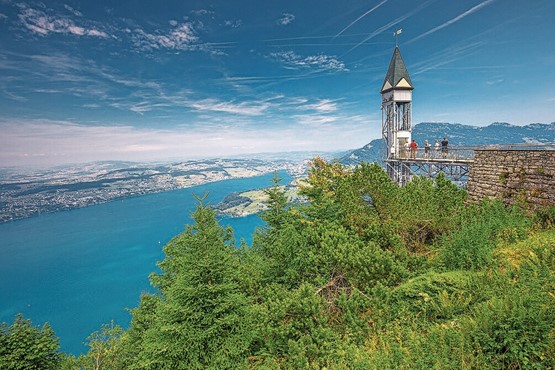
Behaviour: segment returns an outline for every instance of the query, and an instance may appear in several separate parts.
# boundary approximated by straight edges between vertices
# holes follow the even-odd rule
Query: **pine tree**
[[[145,330],[142,339],[142,349],[139,355],[139,368],[176,369],[236,368],[246,366],[246,355],[253,333],[251,329],[251,316],[248,311],[249,302],[239,285],[238,267],[239,261],[235,251],[231,230],[220,227],[215,217],[215,212],[201,203],[193,214],[194,225],[187,227],[184,233],[175,238],[163,248],[167,256],[159,265],[163,272],[152,276],[152,284],[159,289],[161,298],[154,308],[156,313],[151,327]],[[134,311],[133,316],[140,316],[140,312]]]
[[[263,191],[268,197],[268,210],[264,212],[262,217],[267,224],[269,228],[278,228],[284,221],[283,216],[286,211],[287,207],[287,198],[283,189],[279,184],[282,180],[282,178],[279,178],[275,172],[272,180],[273,186]]]
[[[42,328],[32,326],[31,321],[24,318],[22,314],[18,314],[12,325],[8,327],[5,322],[0,325],[0,368],[4,370],[40,370],[55,369],[60,362],[59,345],[58,340],[49,324],[45,323]]]

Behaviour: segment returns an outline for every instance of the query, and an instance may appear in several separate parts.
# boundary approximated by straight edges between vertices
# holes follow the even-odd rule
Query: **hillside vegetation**
[[[506,209],[501,202],[490,201],[477,205],[465,205],[466,192],[441,176],[434,180],[417,178],[402,188],[395,185],[378,164],[362,164],[353,170],[315,158],[302,193],[310,203],[290,206],[278,182],[267,191],[269,209],[262,214],[267,225],[255,233],[253,245],[234,248],[233,230],[219,226],[214,212],[201,202],[193,215],[194,222],[164,247],[165,259],[159,263],[160,272],[151,274],[151,282],[159,294],[143,294],[139,306],[131,310],[132,320],[128,330],[109,324],[89,336],[90,353],[77,358],[60,355],[52,368],[77,369],[542,369],[555,367],[555,208],[529,215],[524,204]],[[15,365],[8,346],[18,328],[2,326],[0,334],[0,369],[41,368]],[[41,329],[25,326],[42,341]]]

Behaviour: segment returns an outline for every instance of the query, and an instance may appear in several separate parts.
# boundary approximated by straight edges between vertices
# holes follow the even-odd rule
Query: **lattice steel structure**
[[[400,183],[404,183],[409,179],[411,174],[410,167],[398,159],[401,155],[402,151],[408,146],[411,140],[412,126],[412,91],[414,88],[398,47],[396,46],[385,78],[381,88],[382,102],[382,136],[385,144],[384,161],[388,175],[395,181]]]
[[[396,174],[397,178],[391,178],[401,184],[408,182],[412,176],[424,176],[433,178],[442,173],[462,187],[466,183],[470,166],[474,161],[474,148],[464,147],[451,147],[444,151],[437,151],[432,148],[427,152],[423,149],[419,148],[415,153],[411,153],[402,151],[399,157],[389,157],[388,162],[394,164],[391,168],[399,167],[402,170]],[[406,177],[401,176],[406,173]]]
[[[414,88],[399,49],[396,44],[381,90],[382,100],[382,135],[385,146],[383,153],[383,162],[389,175],[392,180],[402,185],[409,181],[414,175],[424,175],[430,177],[434,177],[441,172],[454,181],[461,183],[465,182],[469,170],[469,166],[473,160],[473,150],[469,148],[451,148],[436,153],[433,147],[426,153],[423,148],[416,151],[409,149],[412,137],[412,92]]]

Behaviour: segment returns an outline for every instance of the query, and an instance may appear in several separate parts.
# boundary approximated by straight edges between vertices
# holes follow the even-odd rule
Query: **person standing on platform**
[[[429,158],[430,156],[430,152],[431,146],[428,141],[429,140],[425,140],[424,149],[425,147],[425,158]]]
[[[448,149],[448,141],[445,136],[442,141],[441,143],[441,147],[442,157],[445,158],[447,157]]]
[[[411,144],[410,145],[411,154],[411,158],[414,159],[416,158],[418,146],[415,140],[412,140]]]

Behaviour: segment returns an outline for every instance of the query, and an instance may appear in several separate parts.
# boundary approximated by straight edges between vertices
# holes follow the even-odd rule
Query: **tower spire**
[[[402,57],[398,46],[396,46],[393,53],[386,76],[383,82],[381,92],[384,93],[391,90],[396,89],[406,89],[410,90],[414,89],[409,74]]]

